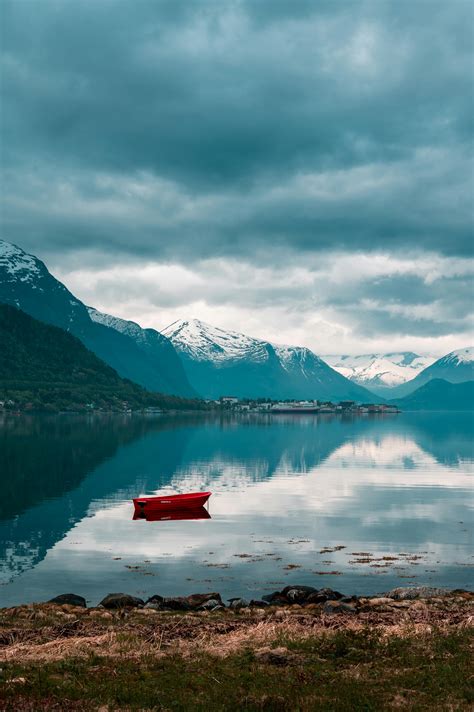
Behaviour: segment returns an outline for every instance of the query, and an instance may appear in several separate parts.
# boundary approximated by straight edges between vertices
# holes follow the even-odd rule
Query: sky
[[[97,308],[159,329],[178,319],[195,318],[275,342],[309,346],[318,354],[363,353],[409,350],[438,355],[473,343],[473,73],[474,5],[468,0],[337,0],[2,0],[0,7],[2,70],[1,166],[2,182],[1,236],[40,257],[77,297]]]

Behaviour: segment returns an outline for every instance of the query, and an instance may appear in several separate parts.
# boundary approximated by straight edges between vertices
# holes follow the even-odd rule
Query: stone
[[[161,606],[163,603],[164,599],[161,595],[156,594],[148,598],[146,602],[146,606],[150,605],[151,608],[151,604]]]
[[[87,604],[85,598],[81,596],[72,593],[68,593],[59,595],[54,598],[49,600],[48,603],[53,603],[59,605],[70,605],[78,607],[86,608]]]
[[[107,609],[117,609],[129,607],[140,607],[144,605],[144,601],[140,598],[123,593],[110,593],[101,601],[99,605]]]
[[[351,604],[346,603],[342,603],[339,601],[326,601],[323,607],[323,612],[327,614],[343,613],[356,613],[357,611],[355,606]]]
[[[163,599],[162,608],[170,610],[183,611],[190,610],[190,607],[185,597],[167,597]]]
[[[214,605],[222,604],[222,600],[220,594],[216,592],[212,592],[210,593],[200,593],[192,594],[186,597],[186,601],[188,605],[191,610],[200,608],[205,604],[210,601],[214,601],[218,602]]]
[[[303,586],[293,587],[287,587],[281,592],[287,599],[290,603],[299,604],[305,602],[308,598],[308,596],[316,592],[318,590],[313,587]]]
[[[367,605],[371,607],[376,607],[385,605],[389,605],[393,604],[393,600],[392,598],[384,597],[379,597],[375,598],[367,599],[366,604]]]
[[[323,588],[309,594],[305,601],[308,603],[324,603],[328,601],[336,601],[344,597],[339,591],[335,591],[329,588]]]
[[[411,588],[402,587],[396,588],[384,594],[388,598],[398,600],[413,600],[421,598],[433,598],[448,595],[450,592],[445,589],[422,586],[418,587],[409,587]]]
[[[249,607],[254,607],[263,608],[268,606],[269,604],[267,601],[258,599],[251,599],[249,603]]]
[[[214,592],[210,593],[200,593],[192,594],[186,597],[171,597],[162,599],[162,607],[166,609],[182,611],[201,610],[208,610],[202,607],[210,600],[214,601],[214,606],[222,604],[220,593]]]
[[[231,598],[233,599],[228,599],[230,604],[229,607],[234,610],[238,610],[243,608],[247,608],[249,606],[249,602],[245,599],[241,598]]]
[[[216,609],[217,608],[219,608],[223,609],[224,607],[221,601],[217,599],[209,599],[203,603],[197,610],[208,610],[212,611]]]
[[[159,611],[163,609],[163,607],[161,603],[147,602],[144,607],[144,609],[156,611]]]

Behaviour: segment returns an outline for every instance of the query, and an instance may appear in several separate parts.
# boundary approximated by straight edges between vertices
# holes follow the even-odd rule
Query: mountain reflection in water
[[[95,599],[110,590],[146,591],[176,594],[212,585],[239,595],[248,591],[259,595],[270,581],[331,585],[348,590],[380,590],[389,585],[423,581],[438,585],[469,585],[471,567],[470,538],[472,450],[472,418],[467,414],[407,414],[386,418],[345,418],[325,416],[229,418],[195,417],[80,416],[3,418],[0,422],[0,579],[0,603],[43,599],[68,589]],[[204,490],[213,490],[212,521],[170,520],[166,527],[142,527],[131,521],[130,499],[136,495]],[[373,564],[364,568],[351,563],[351,550],[387,554],[426,552],[418,563]],[[141,571],[138,562],[146,560],[161,573],[153,570]],[[337,544],[348,549],[321,554]]]

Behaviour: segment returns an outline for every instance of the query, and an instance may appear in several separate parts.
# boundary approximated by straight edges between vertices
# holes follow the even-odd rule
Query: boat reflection
[[[211,516],[205,507],[200,507],[195,509],[188,509],[160,511],[152,511],[146,512],[142,510],[134,510],[133,520],[143,519],[147,521],[166,521],[211,519]]]

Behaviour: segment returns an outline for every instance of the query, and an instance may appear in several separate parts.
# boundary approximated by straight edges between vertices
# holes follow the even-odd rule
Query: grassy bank
[[[176,613],[150,610],[110,611],[45,604],[0,610],[0,710],[9,710],[243,710],[379,710],[388,709],[445,710],[471,709],[474,702],[470,664],[472,657],[472,601],[465,598],[411,602],[403,606],[374,605],[356,616],[345,613],[327,615],[317,606],[309,610],[298,607],[210,613]]]

